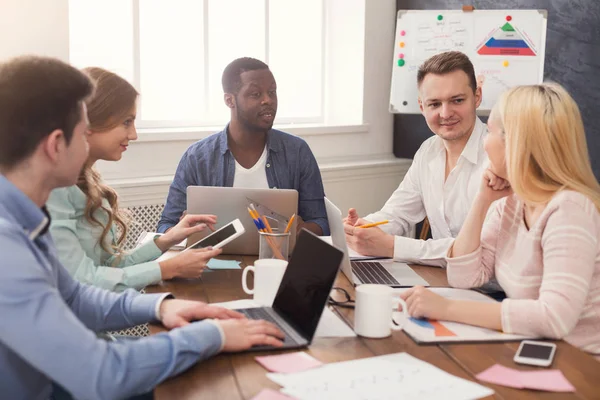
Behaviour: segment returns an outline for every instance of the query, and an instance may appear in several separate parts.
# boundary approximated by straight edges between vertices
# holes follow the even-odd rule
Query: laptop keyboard
[[[398,281],[378,262],[373,262],[353,261],[351,262],[353,273],[359,278],[362,283],[384,284],[391,285],[400,285]]]
[[[261,308],[249,308],[245,309],[237,309],[237,311],[245,315],[248,319],[257,320],[264,320],[272,323],[278,327],[285,335],[284,342],[283,340],[284,345],[297,345],[298,343],[294,340],[293,336],[272,317],[265,309]],[[253,349],[263,348],[266,349],[272,349],[274,346],[264,346],[253,346]]]

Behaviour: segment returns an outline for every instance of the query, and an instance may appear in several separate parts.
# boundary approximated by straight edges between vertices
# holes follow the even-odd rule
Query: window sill
[[[225,127],[224,126],[219,127],[178,128],[141,128],[137,130],[138,134],[138,139],[131,144],[137,143],[158,142],[193,141],[200,140],[220,131]],[[299,124],[287,124],[285,125],[275,125],[274,128],[300,137],[327,135],[350,134],[364,134],[369,132],[370,124],[346,125]]]

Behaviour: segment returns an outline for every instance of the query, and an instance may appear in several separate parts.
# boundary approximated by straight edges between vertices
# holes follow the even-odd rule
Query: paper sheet
[[[449,400],[457,400],[476,399],[492,395],[494,391],[478,384],[455,376],[405,353],[397,353],[388,355],[357,360],[328,364],[315,369],[289,374],[279,374],[271,373],[266,376],[283,387],[282,392],[298,399],[323,400],[351,400],[355,399],[384,400],[409,399],[420,400],[438,400],[442,398]]]
[[[509,334],[493,330],[465,324],[454,322],[423,319],[405,318],[403,312],[394,312],[393,317],[397,324],[403,327],[403,330],[418,343],[461,342],[486,342],[515,341],[536,338],[532,336]],[[496,302],[495,300],[481,293],[475,291],[469,290],[449,288],[430,288],[430,290],[444,297],[459,300],[490,302]],[[408,288],[394,289],[394,293],[401,293],[409,289]]]
[[[315,337],[356,337],[356,335],[352,329],[336,314],[327,307],[326,307],[322,315],[316,330]],[[248,299],[240,300],[218,303],[213,303],[211,304],[233,309],[239,309],[256,307],[260,306],[252,300]]]

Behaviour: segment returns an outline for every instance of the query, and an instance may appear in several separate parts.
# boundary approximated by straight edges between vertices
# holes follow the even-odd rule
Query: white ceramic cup
[[[356,287],[355,296],[354,329],[357,335],[370,338],[382,338],[390,336],[392,330],[401,330],[402,326],[396,326],[392,321],[392,313],[398,309],[398,303],[402,305],[404,315],[408,318],[407,306],[404,300],[400,299],[399,294],[394,294],[394,290],[390,286],[371,284],[364,284]]]
[[[254,301],[262,306],[272,306],[275,297],[286,269],[288,262],[283,260],[275,259],[260,259],[255,261],[254,266],[247,266],[244,270],[242,276],[242,285],[245,293],[254,295]],[[254,289],[249,289],[247,285],[247,276],[250,271],[254,273]]]

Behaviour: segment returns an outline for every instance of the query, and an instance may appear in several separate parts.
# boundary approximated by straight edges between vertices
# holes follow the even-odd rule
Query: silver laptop
[[[241,221],[245,229],[245,234],[223,247],[223,254],[258,255],[259,249],[259,237],[258,230],[247,210],[250,203],[254,204],[259,213],[266,216],[271,227],[275,229],[285,230],[287,223],[293,214],[297,214],[298,194],[297,190],[279,189],[257,189],[202,186],[187,186],[187,213],[206,214],[215,214],[218,218],[217,228],[237,218]],[[210,231],[206,230],[198,234],[192,235],[187,243],[194,243],[207,235]],[[295,247],[295,221],[291,229],[289,255]]]
[[[345,276],[355,285],[366,284],[366,283],[387,285],[393,287],[410,287],[418,285],[429,286],[428,282],[421,277],[405,263],[396,262],[392,260],[364,261],[351,261],[348,254],[348,247],[346,241],[341,211],[329,199],[325,198],[325,202],[331,235],[333,245],[343,250],[344,254],[341,266],[341,269]]]
[[[342,251],[326,243],[309,231],[302,229],[298,238],[297,245],[284,274],[272,307],[261,307],[241,309],[236,310],[251,319],[261,319],[269,321],[278,326],[285,334],[285,339],[282,347],[277,348],[270,346],[253,346],[250,351],[298,348],[308,346],[312,341],[338,272],[343,255]]]

